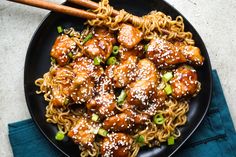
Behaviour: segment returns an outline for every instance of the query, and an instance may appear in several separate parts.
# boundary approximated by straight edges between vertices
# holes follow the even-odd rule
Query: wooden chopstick
[[[15,2],[32,6],[49,10],[61,13],[66,14],[83,18],[89,19],[93,19],[97,17],[96,14],[79,9],[74,8],[58,4],[41,0],[9,0],[7,1]]]

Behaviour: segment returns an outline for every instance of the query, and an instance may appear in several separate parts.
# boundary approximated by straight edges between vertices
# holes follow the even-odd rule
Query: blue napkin
[[[186,142],[173,156],[176,157],[236,157],[236,135],[235,130],[233,124],[221,86],[217,73],[214,69],[213,72],[213,95],[211,104],[208,112],[206,116],[201,124],[193,135]],[[31,119],[27,120],[14,123],[8,125],[9,131],[9,137],[13,152],[14,157],[62,157],[65,156],[59,151],[51,144],[47,141],[45,137],[41,134],[37,127]]]

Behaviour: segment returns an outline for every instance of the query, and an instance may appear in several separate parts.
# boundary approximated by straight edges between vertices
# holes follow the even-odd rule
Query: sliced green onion
[[[166,82],[167,82],[173,78],[173,76],[172,72],[167,72],[162,76],[162,80]]]
[[[172,93],[172,88],[170,84],[166,84],[165,88],[164,89],[165,93],[168,95]]]
[[[62,131],[58,131],[55,136],[55,139],[59,141],[63,140],[65,136],[63,132]]]
[[[105,129],[101,128],[99,128],[98,133],[100,135],[104,137],[106,137],[108,133]]]
[[[67,54],[69,58],[73,59],[73,54],[74,53],[70,52]]]
[[[163,124],[165,120],[162,114],[156,114],[153,118],[153,120],[155,124],[159,124],[159,125]]]
[[[92,116],[92,120],[96,122],[97,120],[98,122],[99,116],[98,115],[93,113]]]
[[[119,46],[113,46],[112,54],[115,55],[117,55],[119,52]]]
[[[68,35],[71,37],[75,36],[74,35],[74,31],[73,31]]]
[[[100,65],[100,64],[102,61],[103,60],[99,57],[95,57],[94,60],[94,65]]]
[[[63,28],[61,26],[57,26],[57,30],[59,34],[63,32]]]
[[[173,136],[169,136],[171,137],[168,137],[167,143],[169,144],[167,145],[174,145],[175,141],[174,137]]]
[[[118,104],[121,105],[124,101],[127,95],[125,91],[126,90],[122,90],[120,94],[117,99]]]
[[[84,44],[93,37],[93,34],[91,33],[87,35],[82,42],[82,44]]]
[[[109,57],[106,63],[108,65],[115,65],[117,63],[117,59],[114,57]]]
[[[136,139],[136,142],[139,143],[143,144],[145,140],[144,136],[143,135],[139,135]]]
[[[52,57],[50,58],[52,63],[55,64],[56,64],[56,60]]]
[[[144,52],[147,52],[148,48],[148,44],[147,43],[144,47]]]
[[[69,99],[67,98],[65,98],[64,103],[64,105],[67,105],[69,103]]]

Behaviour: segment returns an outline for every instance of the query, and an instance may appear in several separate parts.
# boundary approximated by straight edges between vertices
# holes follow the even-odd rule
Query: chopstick
[[[97,15],[91,12],[85,11],[80,9],[62,5],[54,3],[41,0],[7,0],[9,1],[23,4],[49,10],[65,14],[82,18],[89,19],[94,19],[98,16]],[[93,10],[98,8],[99,7],[98,3],[94,2],[90,0],[68,0],[68,2],[69,2],[86,7],[86,8],[93,9]],[[113,8],[112,16],[117,16],[119,13],[120,12],[114,9]],[[170,32],[168,30],[164,29],[161,28],[161,29],[163,33],[168,35]],[[141,17],[135,16],[132,18],[139,18]],[[129,19],[129,21],[132,21],[132,19]],[[177,37],[179,36],[178,34]]]
[[[15,2],[32,6],[49,10],[61,13],[66,14],[73,16],[75,16],[87,19],[93,19],[97,17],[96,14],[79,9],[66,6],[54,3],[41,0],[9,0],[7,1]]]

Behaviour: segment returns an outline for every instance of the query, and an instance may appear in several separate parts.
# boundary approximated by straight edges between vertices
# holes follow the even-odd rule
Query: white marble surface
[[[7,124],[13,122],[22,120],[30,117],[26,104],[24,96],[23,83],[23,77],[24,61],[28,45],[35,30],[48,11],[9,2],[2,0],[0,2],[0,62],[0,140],[1,145],[0,150],[0,156],[5,157],[13,157],[8,138],[8,133]],[[180,11],[193,25],[200,34],[204,41],[208,50],[211,59],[212,67],[218,71],[229,107],[232,116],[235,124],[236,124],[236,99],[234,95],[236,92],[236,71],[234,66],[236,59],[236,31],[235,27],[236,17],[236,0],[213,0],[166,0]],[[64,2],[61,0],[54,0],[54,2]]]

